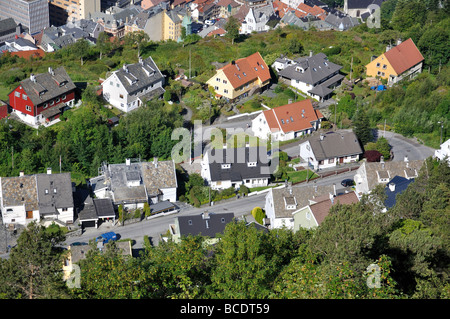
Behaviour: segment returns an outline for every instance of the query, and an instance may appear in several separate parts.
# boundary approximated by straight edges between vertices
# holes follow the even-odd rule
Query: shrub
[[[265,214],[262,209],[263,208],[258,207],[254,207],[252,211],[252,215],[259,224],[263,224],[263,219],[265,218]]]
[[[382,155],[379,151],[375,150],[367,150],[369,151],[365,151],[364,156],[367,160],[369,162],[379,162]]]

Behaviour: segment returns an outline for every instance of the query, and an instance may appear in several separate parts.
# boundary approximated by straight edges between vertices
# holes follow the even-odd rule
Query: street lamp
[[[438,121],[438,124],[441,124],[440,137],[440,145],[441,145],[443,141],[442,140],[442,135],[443,125],[443,121]]]

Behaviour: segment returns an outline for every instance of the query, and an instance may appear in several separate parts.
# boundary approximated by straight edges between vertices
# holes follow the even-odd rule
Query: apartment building
[[[32,35],[37,33],[49,26],[49,5],[47,0],[0,0],[0,16],[4,18],[13,18],[16,23],[19,23],[23,26],[27,27]]]
[[[49,10],[50,24],[57,26],[66,24],[67,22],[71,22],[89,18],[89,14],[99,11],[101,11],[101,0],[49,0]]]

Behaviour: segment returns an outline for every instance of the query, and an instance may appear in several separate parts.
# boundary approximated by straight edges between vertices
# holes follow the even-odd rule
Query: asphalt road
[[[414,139],[410,139],[402,136],[402,135],[387,131],[382,131],[380,130],[378,134],[381,136],[385,136],[389,143],[392,147],[392,151],[394,155],[393,161],[403,161],[406,155],[408,158],[408,160],[422,160],[434,155],[434,149],[419,143]]]

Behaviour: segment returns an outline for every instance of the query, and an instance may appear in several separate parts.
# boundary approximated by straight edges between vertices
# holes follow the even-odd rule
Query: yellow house
[[[214,88],[217,98],[222,98],[232,101],[240,97],[244,97],[253,94],[257,89],[261,89],[270,83],[271,78],[269,69],[259,52],[257,52],[247,57],[239,59],[217,70],[215,75],[206,82],[210,87]]]
[[[182,27],[183,15],[178,12],[174,10],[169,10],[171,11],[164,10],[163,19],[163,28],[162,39],[163,41],[167,40],[171,40],[176,41],[181,37]]]
[[[366,65],[366,76],[378,77],[387,80],[388,85],[392,85],[400,81],[405,78],[412,78],[421,72],[424,59],[422,55],[414,43],[411,38],[403,42],[392,48],[388,47],[386,52],[375,58],[370,63]]]

